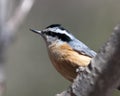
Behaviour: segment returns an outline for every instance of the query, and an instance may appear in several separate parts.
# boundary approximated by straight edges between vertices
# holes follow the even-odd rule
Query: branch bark
[[[88,67],[84,68],[79,68],[78,74],[77,78],[76,78],[71,86],[65,91],[61,93],[56,95],[57,96],[111,96],[112,91],[119,86],[120,82],[120,24],[118,24],[114,29],[114,30],[109,39],[100,50],[95,58],[94,57]]]

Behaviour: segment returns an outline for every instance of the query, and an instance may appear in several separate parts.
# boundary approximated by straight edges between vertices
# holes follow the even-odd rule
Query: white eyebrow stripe
[[[73,38],[74,37],[65,30],[61,30],[56,27],[57,28],[48,28],[47,31],[50,31],[58,33],[65,34],[71,38],[72,40]]]

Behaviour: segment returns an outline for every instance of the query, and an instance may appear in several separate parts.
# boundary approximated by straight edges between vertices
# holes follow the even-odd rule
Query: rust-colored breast
[[[61,44],[58,45],[58,42],[56,47],[56,43],[55,43],[49,46],[49,55],[52,62],[55,67],[59,73],[63,75],[64,77],[70,81],[73,81],[73,78],[74,80],[77,74],[76,72],[76,68],[80,67],[78,66],[83,66],[83,67],[88,65],[91,59],[91,58],[78,53],[70,47],[67,43]]]

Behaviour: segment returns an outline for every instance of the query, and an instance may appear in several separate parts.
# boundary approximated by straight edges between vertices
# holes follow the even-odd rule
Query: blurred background
[[[96,53],[108,38],[113,30],[114,26],[120,22],[120,0],[36,0],[34,5],[32,9],[23,24],[19,29],[17,33],[15,38],[15,42],[12,44],[8,50],[7,55],[6,69],[7,81],[7,89],[5,95],[6,96],[53,96],[57,93],[59,93],[69,87],[70,83],[70,82],[64,79],[53,67],[48,57],[48,56],[45,43],[41,37],[40,36],[29,31],[29,28],[37,29],[41,30],[48,26],[48,25],[56,23],[61,24],[73,34],[92,49],[96,51]],[[115,91],[112,96],[120,96],[120,92],[116,90]],[[16,0],[16,2],[18,1],[20,0]]]

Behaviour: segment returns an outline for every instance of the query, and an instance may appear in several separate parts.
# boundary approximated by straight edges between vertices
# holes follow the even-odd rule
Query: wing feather
[[[95,57],[96,56],[96,52],[92,50],[83,43],[80,41],[76,39],[75,39],[71,41],[70,40],[69,44],[73,49],[74,50],[81,54],[86,55],[90,57]]]

